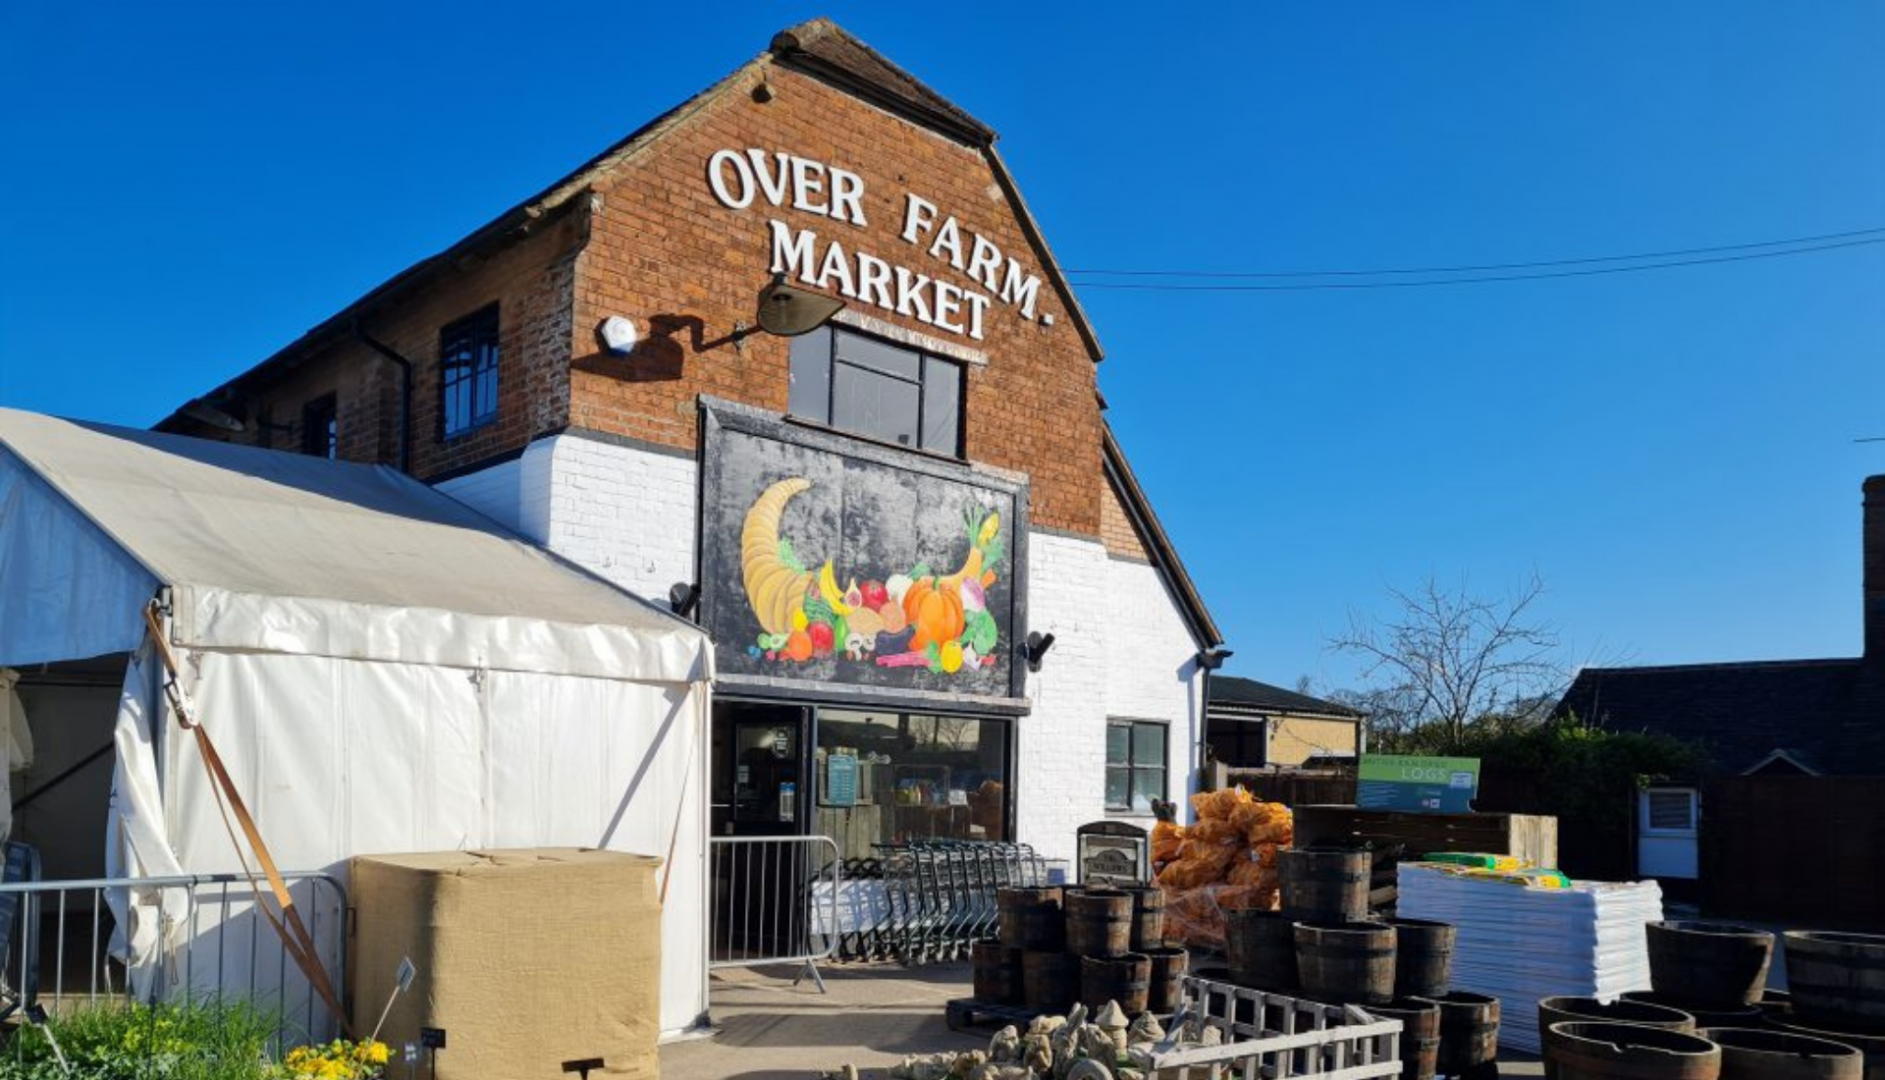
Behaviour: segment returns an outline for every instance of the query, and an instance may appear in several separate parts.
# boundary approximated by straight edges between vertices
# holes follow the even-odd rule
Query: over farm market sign
[[[918,268],[844,245],[841,234],[821,238],[814,228],[797,228],[775,217],[768,220],[771,268],[810,287],[832,292],[970,339],[983,340],[986,312],[995,301],[1013,307],[1026,319],[1035,319],[1041,280],[989,238],[963,227],[955,216],[913,192],[905,192],[899,238],[935,262]],[[799,155],[753,148],[744,150],[720,149],[708,159],[707,180],[714,197],[727,208],[746,209],[761,201],[777,210],[788,207],[857,229],[867,227],[864,209],[865,180],[856,173]],[[966,286],[940,276],[941,263],[974,283]]]

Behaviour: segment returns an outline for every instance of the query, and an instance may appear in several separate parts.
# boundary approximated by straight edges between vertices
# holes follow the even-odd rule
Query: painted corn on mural
[[[720,407],[706,411],[701,506],[701,621],[714,637],[719,676],[775,690],[806,681],[979,697],[1020,697],[1025,685],[1013,657],[1024,589],[1016,577],[1023,565],[1028,493],[1024,478],[873,445],[737,408]]]
[[[924,667],[935,673],[951,674],[996,665],[1001,635],[987,604],[987,590],[995,584],[1005,548],[1000,512],[972,505],[962,519],[966,551],[957,570],[941,575],[923,561],[880,579],[849,576],[841,588],[833,559],[826,557],[816,574],[809,569],[790,539],[781,535],[780,524],[787,502],[813,485],[804,477],[790,477],[771,484],[747,511],[741,532],[743,582],[748,603],[761,631],[748,654],[768,661],[803,662],[836,654],[851,662],[888,667]]]

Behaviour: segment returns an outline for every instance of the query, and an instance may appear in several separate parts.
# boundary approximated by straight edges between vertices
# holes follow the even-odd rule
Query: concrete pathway
[[[880,1069],[910,1054],[985,1047],[990,1033],[951,1032],[943,1021],[944,1001],[969,994],[970,970],[965,962],[910,969],[892,964],[845,964],[823,969],[829,994],[820,994],[810,980],[793,987],[794,968],[732,969],[714,973],[710,1013],[716,1029],[714,1036],[668,1044],[661,1049],[662,1075],[669,1080],[813,1080],[821,1071],[852,1062],[862,1069]],[[1537,1060],[1514,1054],[1502,1056],[1502,1077],[1543,1076]]]

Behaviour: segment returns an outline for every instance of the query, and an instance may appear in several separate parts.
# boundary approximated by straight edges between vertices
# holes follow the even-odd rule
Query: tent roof
[[[701,630],[501,528],[488,518],[395,470],[0,409],[0,445],[155,578],[173,589],[174,633],[186,646],[246,648],[677,682],[709,678],[707,638]],[[28,523],[0,518],[0,531],[18,530]]]

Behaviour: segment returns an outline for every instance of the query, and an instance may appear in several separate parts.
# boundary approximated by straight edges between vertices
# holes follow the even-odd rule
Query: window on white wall
[[[1106,809],[1114,812],[1151,814],[1153,800],[1164,800],[1167,796],[1167,778],[1169,727],[1165,722],[1132,720],[1110,720],[1108,724],[1106,775]]]

